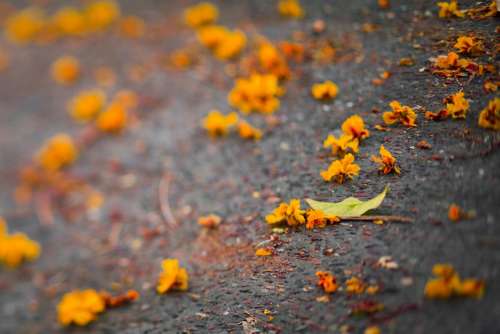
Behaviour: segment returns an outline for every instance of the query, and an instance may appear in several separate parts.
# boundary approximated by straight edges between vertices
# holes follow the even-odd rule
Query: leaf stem
[[[400,216],[388,215],[379,215],[371,216],[367,215],[365,216],[350,216],[340,217],[341,221],[370,221],[381,220],[385,222],[388,221],[406,223],[410,223],[414,221],[414,219],[409,217]]]

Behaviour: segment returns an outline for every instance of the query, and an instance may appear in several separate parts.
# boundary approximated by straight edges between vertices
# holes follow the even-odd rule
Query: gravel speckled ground
[[[157,67],[158,56],[197,42],[193,32],[180,23],[181,12],[189,1],[121,1],[122,11],[140,16],[158,30],[142,39],[130,41],[111,33],[78,41],[60,42],[44,46],[19,47],[0,42],[11,58],[9,69],[0,74],[0,214],[6,217],[12,230],[24,231],[43,246],[41,258],[14,271],[0,270],[0,333],[243,333],[338,333],[345,324],[351,326],[351,333],[361,333],[370,323],[379,325],[383,333],[500,333],[500,165],[499,134],[477,127],[478,114],[495,95],[483,92],[484,77],[448,81],[421,70],[429,65],[428,58],[451,51],[455,37],[472,32],[484,38],[492,49],[498,20],[438,20],[435,1],[393,0],[390,10],[380,10],[375,1],[303,1],[307,15],[303,21],[279,19],[274,1],[214,1],[221,9],[221,24],[263,34],[273,41],[289,39],[294,31],[305,31],[309,39],[313,20],[324,19],[328,30],[324,33],[349,60],[321,66],[308,62],[292,65],[293,73],[277,114],[281,124],[266,132],[261,142],[244,142],[235,136],[211,141],[198,124],[210,109],[231,110],[225,99],[234,79],[225,74],[225,66],[203,51],[198,65],[183,72]],[[27,163],[43,141],[61,130],[75,135],[81,128],[65,113],[65,102],[79,90],[95,85],[89,71],[99,65],[111,66],[118,74],[116,87],[137,90],[142,100],[137,121],[123,135],[101,139],[86,150],[71,171],[102,192],[107,202],[99,212],[69,218],[57,212],[52,226],[41,225],[34,209],[17,207],[12,197],[18,168]],[[351,195],[368,198],[381,191],[388,184],[391,192],[376,213],[402,215],[416,218],[412,224],[347,222],[313,231],[300,228],[270,239],[272,234],[263,217],[277,205],[276,199],[311,198],[336,201]],[[70,290],[87,287],[110,290],[112,286],[137,289],[142,297],[133,304],[107,312],[86,328],[63,329],[57,324],[55,308],[61,295]],[[361,114],[373,135],[362,143],[359,156],[360,176],[341,186],[325,183],[318,174],[331,162],[321,142],[351,114]],[[462,89],[470,100],[470,113],[465,121],[430,122],[419,112],[416,129],[395,126],[385,133],[372,128],[383,121],[372,109],[387,110],[391,100],[436,111],[446,96]],[[350,306],[366,297],[349,297],[342,293],[333,294],[329,303],[315,301],[322,293],[316,286],[315,271],[328,269],[343,282],[353,273],[382,286],[381,292],[369,298],[383,303],[387,309],[373,317],[349,317]],[[449,262],[465,277],[477,277],[486,280],[486,293],[483,299],[424,300],[423,289],[434,263]],[[153,291],[162,258],[177,257],[190,272],[190,291],[159,296]],[[79,57],[84,69],[83,80],[68,89],[54,84],[48,74],[50,63],[65,52]],[[401,162],[402,176],[379,176],[370,158],[383,142]],[[180,226],[171,230],[162,221],[157,190],[164,174],[172,176],[168,200]],[[329,78],[340,86],[340,96],[331,104],[322,104],[309,97],[311,84]],[[446,217],[450,202],[477,212],[476,218],[452,224]],[[221,226],[214,231],[201,230],[195,220],[209,212],[225,217]],[[375,267],[375,263],[382,255],[391,255],[401,268],[393,272]],[[141,81],[132,81],[126,74],[131,65],[152,66]],[[257,259],[254,254],[257,243],[266,242],[274,247],[276,255]],[[393,74],[381,87],[370,82],[386,69]],[[381,28],[373,33],[361,32],[362,23],[377,23]],[[399,67],[399,58],[413,56],[415,66]],[[425,139],[433,146],[430,150],[417,149],[416,144]],[[251,121],[266,129],[263,117],[251,115]],[[492,63],[499,60],[484,55],[479,61]],[[476,4],[472,1],[459,1],[465,8]],[[263,309],[270,310],[274,319],[269,321]],[[58,8],[58,2],[49,1],[49,6]]]

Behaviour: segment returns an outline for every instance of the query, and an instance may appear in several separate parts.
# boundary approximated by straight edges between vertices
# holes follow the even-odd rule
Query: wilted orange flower
[[[461,74],[463,70],[474,75],[483,75],[488,68],[482,65],[480,65],[468,59],[461,58],[454,52],[450,52],[446,55],[440,55],[434,59],[430,58],[433,60],[432,69],[432,73],[448,77]]]
[[[87,22],[84,13],[73,7],[68,6],[60,9],[54,14],[51,21],[55,28],[60,34],[64,35],[77,36],[82,35],[87,32]]]
[[[88,26],[92,30],[98,30],[105,29],[117,20],[120,16],[120,8],[118,4],[114,1],[110,0],[98,0],[90,3],[86,6],[85,10],[85,14]]]
[[[464,12],[460,10],[459,11],[458,5],[456,0],[452,0],[448,3],[449,2],[438,2],[437,6],[438,5],[440,9],[439,12],[439,17],[442,18],[446,18],[455,16],[456,17],[464,17]]]
[[[411,107],[402,105],[397,101],[392,101],[390,104],[392,111],[388,111],[383,113],[383,119],[386,124],[391,125],[397,122],[399,122],[408,127],[416,127],[415,121],[417,117],[416,113],[414,111]]]
[[[304,59],[304,47],[302,44],[283,41],[279,45],[284,55],[287,59],[291,59],[295,61],[296,62],[301,63]]]
[[[286,61],[283,56],[275,46],[268,41],[264,40],[259,44],[258,53],[258,58],[260,66],[266,71],[274,75],[280,79],[288,79],[290,75],[290,70]]]
[[[247,39],[245,34],[239,30],[232,31],[228,31],[224,36],[220,43],[217,44],[213,51],[215,57],[221,60],[228,60],[237,57],[245,47]]]
[[[336,84],[329,80],[326,81],[322,83],[317,83],[312,86],[311,92],[315,99],[320,100],[330,100],[336,97],[338,93],[338,87]]]
[[[444,101],[448,114],[452,116],[453,119],[460,118],[465,118],[467,112],[469,108],[469,102],[465,98],[463,92],[459,92],[447,97]]]
[[[436,58],[433,65],[440,69],[449,69],[458,66],[459,57],[457,53],[453,52],[450,52],[446,55],[440,55]]]
[[[477,38],[466,36],[459,36],[456,43],[454,46],[455,49],[459,50],[459,52],[469,54],[477,54],[483,52],[484,50],[481,42],[476,39]]]
[[[105,310],[105,302],[101,295],[96,291],[92,289],[87,289],[85,290],[76,290],[65,294],[62,298],[57,307],[58,317],[59,323],[64,326],[70,325],[72,323],[80,326],[84,326],[96,319],[97,315]]]
[[[68,109],[71,115],[75,120],[85,122],[93,119],[102,109],[104,105],[106,100],[106,96],[104,92],[95,88],[94,90],[89,90],[83,91],[72,99],[68,105]]]
[[[286,17],[299,18],[303,17],[304,15],[304,11],[299,1],[297,0],[280,0],[278,4],[278,10],[281,15]]]
[[[327,223],[333,224],[334,223],[340,222],[340,218],[334,215],[327,215],[322,211],[309,209],[307,212],[307,217],[306,228],[309,229],[313,229],[317,227],[319,228],[323,228],[325,227]]]
[[[446,119],[449,115],[448,109],[444,108],[437,112],[426,111],[425,114],[425,118],[431,120],[436,121],[440,121]]]
[[[25,43],[35,39],[45,26],[44,12],[37,8],[31,7],[16,12],[5,20],[5,33],[8,39],[14,42]]]
[[[187,25],[193,28],[197,28],[215,22],[217,19],[219,14],[218,10],[216,6],[209,2],[202,2],[187,8],[184,12],[184,20]]]
[[[238,124],[238,131],[241,138],[248,139],[258,140],[261,139],[262,135],[262,131],[245,121],[240,121]]]
[[[122,35],[129,38],[138,38],[143,36],[145,31],[145,24],[143,19],[139,17],[135,16],[126,16],[121,19],[119,23],[119,30]]]
[[[210,214],[210,215],[198,217],[198,224],[204,227],[210,228],[214,228],[218,226],[221,222],[222,220],[220,216],[214,214]]]
[[[78,155],[78,151],[71,138],[71,137],[65,134],[58,134],[49,139],[37,153],[36,160],[41,167],[48,171],[56,171],[64,167],[73,163],[76,159]]]
[[[371,160],[379,164],[380,166],[379,171],[385,175],[390,173],[393,172],[397,174],[400,174],[400,169],[398,165],[397,166],[397,161],[387,149],[382,145],[380,147],[380,157],[372,155]]]
[[[337,283],[336,282],[336,277],[331,274],[331,273],[324,271],[317,271],[315,275],[319,278],[318,279],[317,285],[321,287],[326,293],[332,293],[336,291],[338,287]]]
[[[496,131],[500,131],[500,98],[497,97],[490,101],[489,100],[488,106],[484,109],[480,113],[478,122],[479,126],[484,128],[491,129]]]
[[[358,115],[353,115],[344,121],[341,128],[344,134],[351,136],[356,139],[361,140],[369,137],[370,133],[365,127],[363,119]]]
[[[139,298],[139,293],[135,290],[128,290],[127,292],[119,295],[114,296],[106,292],[101,292],[100,294],[103,299],[105,303],[105,307],[108,308],[113,308],[118,307],[136,300]]]
[[[462,208],[455,204],[451,204],[449,207],[448,213],[448,217],[451,221],[456,222],[467,217],[467,215],[463,210]]]
[[[490,81],[488,80],[484,82],[483,86],[484,90],[488,93],[495,92],[497,91],[499,86],[500,86],[500,81]]]
[[[203,127],[208,131],[209,135],[213,137],[224,136],[228,134],[228,130],[235,125],[238,121],[238,115],[234,112],[227,114],[229,115],[224,115],[217,110],[213,110],[203,119]]]
[[[363,334],[380,334],[381,332],[379,327],[377,326],[370,326],[365,329]]]
[[[158,293],[163,294],[173,289],[182,291],[186,291],[188,288],[188,280],[189,278],[186,269],[180,267],[177,259],[165,259],[162,263],[162,272],[158,278],[157,291]]]
[[[332,151],[332,154],[338,156],[342,156],[349,151],[352,153],[357,153],[359,149],[359,141],[357,138],[353,138],[351,135],[347,135],[343,134],[338,139],[333,135],[329,134],[323,143],[323,147],[326,148],[331,147]]]
[[[427,281],[425,288],[424,293],[427,298],[434,299],[446,299],[455,296],[459,296],[481,298],[484,293],[484,282],[476,279],[468,279],[462,280],[458,274],[452,266],[448,264],[435,264],[432,271],[436,277]]]
[[[346,281],[346,290],[348,293],[355,294],[360,294],[364,292],[365,290],[365,286],[364,282],[360,279],[356,277],[352,277]]]
[[[267,224],[277,224],[285,222],[290,226],[300,225],[305,223],[305,216],[304,218],[305,211],[301,209],[301,203],[299,199],[292,199],[289,204],[285,203],[281,203],[273,212],[265,217]]]
[[[272,251],[266,248],[258,248],[255,253],[256,256],[263,257],[272,255]]]
[[[355,176],[359,174],[360,169],[359,165],[353,163],[355,159],[351,153],[347,153],[342,159],[333,161],[330,165],[327,170],[323,170],[320,174],[325,181],[331,181],[332,179],[341,185],[347,178],[351,179]]]
[[[127,108],[119,102],[114,101],[96,118],[96,124],[97,128],[104,132],[115,133],[119,132],[124,129],[127,124],[128,116]]]
[[[279,85],[277,77],[273,75],[261,75],[255,74],[246,79],[237,79],[234,88],[229,92],[228,99],[229,104],[245,113],[256,111],[266,114],[272,113],[279,107],[280,103],[278,96],[282,93],[282,89]]]
[[[18,266],[24,261],[31,261],[37,258],[40,253],[40,247],[38,243],[30,239],[28,236],[23,233],[17,233],[9,234],[8,231],[7,225],[4,219],[0,217],[0,263],[11,268],[14,268]]]
[[[51,68],[52,76],[58,83],[63,84],[71,84],[79,78],[80,74],[80,66],[79,62],[75,57],[65,56],[58,59],[52,64]]]
[[[197,32],[197,37],[199,42],[203,45],[208,48],[214,48],[221,44],[225,38],[229,31],[226,27],[218,25],[210,25],[205,27],[200,28]]]

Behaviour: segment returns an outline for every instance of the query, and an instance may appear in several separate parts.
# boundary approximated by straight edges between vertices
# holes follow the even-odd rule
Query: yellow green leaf
[[[376,196],[368,200],[364,201],[358,199],[354,197],[349,197],[337,203],[333,202],[325,202],[317,201],[310,199],[306,199],[306,201],[312,209],[317,210],[323,211],[326,215],[334,215],[340,217],[349,217],[360,216],[371,210],[378,208],[384,200],[386,195],[388,191],[388,185],[382,192]]]

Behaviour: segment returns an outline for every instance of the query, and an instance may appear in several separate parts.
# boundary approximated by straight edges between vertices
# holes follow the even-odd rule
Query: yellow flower
[[[392,172],[397,173],[395,174],[400,174],[400,169],[398,165],[397,166],[397,161],[387,149],[382,145],[380,147],[380,157],[379,157],[372,155],[371,160],[379,164],[380,166],[379,171],[383,173],[384,174],[388,174]]]
[[[167,292],[172,289],[183,291],[188,290],[188,282],[189,278],[186,270],[180,267],[177,259],[165,259],[162,263],[162,272],[158,278],[157,291],[158,293],[163,294]]]
[[[49,139],[38,152],[37,157],[38,164],[47,171],[57,171],[64,167],[72,164],[76,159],[78,155],[78,151],[71,138],[71,137],[65,134],[58,134]]]
[[[336,277],[331,274],[331,273],[324,271],[317,271],[315,275],[319,278],[318,279],[317,285],[321,287],[327,293],[332,293],[336,291],[338,287],[337,283],[336,282]]]
[[[304,11],[299,1],[297,0],[280,0],[278,4],[278,10],[281,15],[286,17],[299,18],[303,17],[304,15]]]
[[[5,220],[0,217],[0,263],[11,268],[14,268],[18,266],[24,261],[31,261],[37,258],[40,253],[40,247],[38,243],[32,240],[26,235],[23,233],[17,233],[9,234]]]
[[[211,3],[207,2],[202,2],[195,5],[187,8],[184,12],[184,20],[187,25],[193,28],[197,28],[205,25],[210,24],[216,21],[219,15],[217,7]]]
[[[454,52],[450,52],[446,55],[440,55],[436,58],[434,62],[434,66],[440,69],[447,69],[452,68],[458,66],[459,57],[457,53]]]
[[[252,126],[252,125],[245,121],[240,121],[238,124],[238,131],[241,138],[248,139],[259,140],[262,136],[262,132],[261,130],[257,128]]]
[[[431,279],[426,283],[424,293],[427,298],[434,299],[444,299],[448,298],[452,295],[453,291],[452,287],[444,280],[440,278],[435,279]]]
[[[346,281],[346,290],[348,293],[355,294],[359,294],[363,293],[365,289],[365,285],[363,281],[360,279],[356,277],[352,277]]]
[[[246,35],[242,31],[236,30],[234,31],[228,31],[224,36],[222,40],[216,46],[213,52],[214,52],[215,57],[221,60],[228,60],[237,57],[242,51],[246,44]]]
[[[336,97],[338,93],[338,87],[336,84],[329,80],[326,81],[322,83],[317,83],[313,85],[311,90],[313,95],[315,99],[320,100],[330,100]]]
[[[307,219],[306,228],[309,229],[313,229],[316,227],[320,228],[324,228],[328,222],[329,223],[332,224],[340,221],[340,220],[337,216],[333,215],[326,215],[323,211],[311,209],[307,211]]]
[[[365,329],[363,334],[380,334],[381,332],[379,327],[377,326],[370,326]]]
[[[266,114],[273,113],[278,107],[279,109],[280,102],[277,97],[282,93],[282,89],[279,85],[277,77],[271,74],[263,75],[254,74],[247,79],[237,79],[235,85],[228,95],[228,103],[232,106],[246,113],[253,111],[257,111]]]
[[[226,115],[221,114],[218,110],[213,110],[203,119],[203,127],[208,131],[209,135],[213,137],[224,136],[228,134],[228,130],[235,125],[238,121],[238,115],[233,112]]]
[[[449,2],[438,2],[438,7],[440,8],[439,13],[439,17],[442,18],[446,18],[454,16],[457,17],[464,17],[464,12],[458,9],[458,5],[456,0],[452,0],[448,3]]]
[[[357,138],[353,138],[351,135],[347,135],[343,134],[338,139],[332,135],[328,135],[328,136],[323,143],[323,147],[326,148],[331,147],[332,151],[332,154],[337,156],[342,156],[349,151],[352,153],[357,153],[359,149],[359,141]]]
[[[282,203],[270,214],[265,217],[267,223],[272,225],[281,223],[286,222],[289,226],[293,226],[300,225],[305,223],[305,216],[304,218],[305,211],[301,209],[301,203],[299,199],[293,199],[288,203]]]
[[[256,256],[263,257],[272,255],[272,251],[268,249],[264,248],[258,248],[255,253]]]
[[[16,12],[5,20],[5,33],[8,39],[14,42],[25,43],[35,39],[45,26],[44,12],[37,8],[29,7],[29,8]]]
[[[351,153],[347,153],[343,159],[333,161],[330,165],[327,170],[323,170],[320,174],[325,181],[331,181],[332,179],[341,185],[347,178],[351,179],[355,176],[359,174],[360,169],[359,165],[353,163],[355,159]]]
[[[459,52],[464,53],[471,54],[476,53],[480,53],[484,50],[482,45],[476,38],[467,36],[459,36],[456,43],[454,46],[455,49],[459,50]]]
[[[80,326],[84,326],[96,319],[97,315],[105,310],[105,302],[101,295],[96,291],[92,289],[88,289],[84,290],[76,290],[65,294],[62,298],[57,307],[59,323],[64,326],[69,325],[73,323]]]
[[[270,73],[274,75],[280,79],[287,79],[290,75],[290,70],[287,63],[285,59],[279,51],[274,45],[267,41],[264,41],[259,44],[258,53],[257,54],[260,66],[265,70],[263,71]]]
[[[63,7],[56,12],[52,18],[52,22],[55,27],[61,34],[70,35],[80,35],[84,34],[87,30],[87,24],[85,15],[77,9],[72,7]]]
[[[497,97],[490,101],[489,100],[488,106],[480,112],[478,123],[480,127],[491,129],[496,131],[500,131],[500,98]]]
[[[103,107],[105,103],[106,97],[105,93],[100,90],[96,89],[94,90],[90,90],[84,91],[79,94],[72,99],[69,104],[68,108],[71,115],[75,120],[85,122],[93,119],[100,112]]]
[[[119,18],[120,14],[120,8],[118,4],[114,1],[110,0],[98,0],[92,2],[86,6],[85,11],[85,15],[88,23],[88,27],[93,30],[100,30],[106,28],[113,23]]]
[[[344,121],[341,128],[344,134],[350,136],[355,139],[361,140],[366,138],[370,135],[369,131],[365,129],[364,121],[361,117],[357,115],[353,115]]]
[[[104,132],[108,132],[113,133],[119,132],[124,129],[127,124],[128,117],[127,112],[127,107],[116,101],[114,101],[96,118],[96,124],[97,128]]]
[[[79,78],[80,74],[80,66],[79,62],[75,57],[65,56],[58,59],[52,64],[51,68],[52,76],[58,83],[63,84],[71,84]]]
[[[143,36],[145,31],[145,25],[144,20],[139,17],[135,16],[126,16],[121,19],[119,23],[119,29],[121,34],[126,37],[131,38],[138,38]]]
[[[398,122],[408,127],[416,127],[415,121],[417,117],[416,113],[414,111],[411,107],[402,105],[397,101],[393,101],[390,103],[391,111],[384,112],[383,117],[384,122],[388,125],[394,124]]]
[[[485,285],[483,281],[475,279],[466,279],[461,282],[461,283],[458,289],[457,293],[461,296],[477,298],[481,298],[484,294]]]
[[[454,119],[459,118],[465,118],[467,112],[469,108],[469,102],[464,97],[464,92],[459,92],[450,96],[445,99],[446,109],[449,115],[451,115]]]

